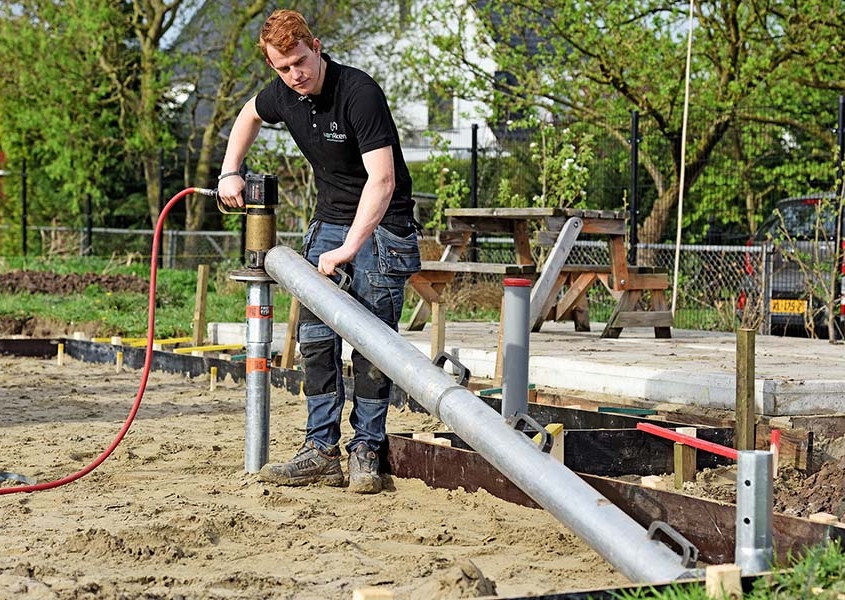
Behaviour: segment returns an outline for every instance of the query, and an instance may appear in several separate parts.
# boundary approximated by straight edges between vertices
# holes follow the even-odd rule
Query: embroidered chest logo
[[[329,127],[330,131],[323,133],[325,140],[329,142],[345,142],[347,139],[347,135],[344,133],[337,133],[338,125],[336,121],[332,121]]]

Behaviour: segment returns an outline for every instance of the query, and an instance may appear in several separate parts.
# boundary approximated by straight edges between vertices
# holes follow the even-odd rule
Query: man
[[[313,168],[317,184],[316,214],[304,238],[303,255],[325,276],[335,276],[341,267],[351,278],[349,293],[394,330],[401,316],[406,278],[420,269],[420,256],[412,214],[411,179],[401,151],[397,130],[382,89],[365,72],[333,62],[321,49],[321,41],[313,36],[302,15],[292,10],[277,10],[266,20],[258,41],[268,65],[279,75],[243,107],[234,123],[219,177],[219,196],[228,207],[243,206],[244,183],[238,169],[263,124],[284,122],[301,151]],[[308,411],[305,443],[290,462],[262,467],[260,479],[284,485],[322,484],[340,486],[345,482],[340,461],[340,425],[345,396],[342,373],[341,338],[303,306],[297,331],[304,371],[304,389]],[[392,382],[357,351],[352,352],[354,395],[350,421],[355,433],[346,447],[348,454],[349,490],[359,493],[380,492],[379,456],[386,439],[386,419]]]

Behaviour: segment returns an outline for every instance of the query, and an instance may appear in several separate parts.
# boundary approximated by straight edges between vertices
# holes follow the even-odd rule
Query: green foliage
[[[821,600],[834,599],[845,590],[842,574],[845,570],[845,557],[842,553],[841,544],[837,539],[827,544],[816,546],[808,549],[802,558],[791,557],[786,568],[774,569],[771,575],[758,577],[754,582],[752,590],[742,596],[747,600],[785,600],[801,598],[817,598]],[[617,593],[620,600],[704,600],[708,598],[704,585],[677,583],[658,589],[647,586],[624,588]]]
[[[98,336],[120,335],[126,337],[145,337],[147,332],[149,297],[148,292],[109,292],[91,284],[82,295],[12,294],[0,291],[0,315],[23,319],[35,317],[71,324],[97,323]],[[196,271],[163,269],[158,270],[155,309],[155,328],[157,337],[170,337],[190,335],[196,289]],[[39,260],[3,259],[0,263],[0,271],[22,270],[54,272],[58,274],[87,273],[133,275],[149,280],[150,267],[143,264],[120,264],[100,259]],[[217,265],[209,281],[206,314],[207,321],[230,322],[243,320],[247,293],[243,284],[231,281],[228,276],[230,265]],[[290,307],[290,296],[277,292],[273,297],[276,315],[287,315]]]
[[[424,225],[428,228],[436,230],[445,228],[444,216],[443,211],[448,208],[459,208],[470,193],[470,188],[465,178],[450,167],[453,161],[449,154],[449,143],[438,132],[429,132],[432,142],[432,153],[422,169],[429,177],[436,181],[436,200],[432,208],[431,219]]]
[[[518,127],[527,126],[536,131],[535,140],[530,144],[533,151],[531,158],[539,167],[539,178],[541,186],[541,194],[532,199],[532,205],[542,207],[585,208],[587,201],[586,189],[590,178],[589,164],[593,161],[592,138],[588,133],[577,140],[573,131],[557,124],[531,117],[525,122],[518,123]]]
[[[60,3],[20,2],[14,12],[0,16],[0,83],[4,91],[0,96],[0,139],[8,160],[7,169],[17,174],[27,165],[30,221],[45,223],[54,217],[64,224],[79,225],[89,199],[98,214],[114,190],[121,172],[122,150],[121,120],[129,116],[121,113],[113,95],[113,82],[122,80],[125,75],[119,67],[107,74],[101,66],[111,60],[120,65],[131,52],[125,43],[129,25],[119,8],[110,2],[91,0],[77,3],[72,11]],[[9,177],[5,207],[0,197],[0,224],[15,222],[20,218],[20,208],[10,201],[19,198],[21,179]]]
[[[840,24],[845,10],[817,0],[799,4],[778,0],[759,10],[749,10],[742,2],[695,11],[689,87],[692,112],[685,121],[685,94],[688,3],[627,0],[611,3],[595,1],[531,0],[515,3],[504,0],[464,4],[434,0],[419,9],[404,62],[411,75],[425,84],[453,90],[456,96],[486,103],[490,107],[491,123],[496,131],[536,110],[566,116],[567,122],[593,123],[625,147],[630,144],[628,128],[622,127],[634,109],[641,115],[640,165],[644,200],[639,207],[645,218],[641,242],[660,242],[673,222],[684,160],[685,224],[705,232],[711,215],[723,215],[729,227],[754,227],[759,209],[788,194],[784,178],[793,186],[832,189],[833,108],[843,87],[829,82],[845,80],[845,65],[818,47],[838,47],[844,41]],[[595,171],[616,172],[618,163],[599,167]],[[728,176],[738,168],[744,172],[732,182]],[[685,157],[681,157],[681,140],[686,132]],[[794,51],[812,44],[814,51]],[[785,151],[775,160],[772,153],[778,149]],[[764,136],[754,133],[767,126]]]

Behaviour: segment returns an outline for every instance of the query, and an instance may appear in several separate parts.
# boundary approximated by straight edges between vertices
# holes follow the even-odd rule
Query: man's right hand
[[[243,191],[245,187],[245,180],[238,175],[230,175],[218,181],[218,198],[223,204],[231,208],[240,208],[244,207],[243,195]]]

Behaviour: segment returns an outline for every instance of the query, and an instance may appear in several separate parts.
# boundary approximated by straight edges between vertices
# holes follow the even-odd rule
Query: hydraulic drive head
[[[278,204],[278,179],[275,175],[259,174],[251,174],[246,176],[246,186],[244,192],[246,219],[246,229],[245,252],[246,266],[252,269],[263,269],[266,253],[276,245],[276,228],[275,211]]]
[[[230,210],[217,200],[218,209],[225,214],[246,214],[245,233],[245,264],[250,269],[264,269],[264,256],[276,243],[275,210],[278,205],[278,179],[275,175],[259,174],[248,174],[245,179],[245,188],[243,193],[245,207],[241,210]],[[211,192],[216,195],[216,190]]]

